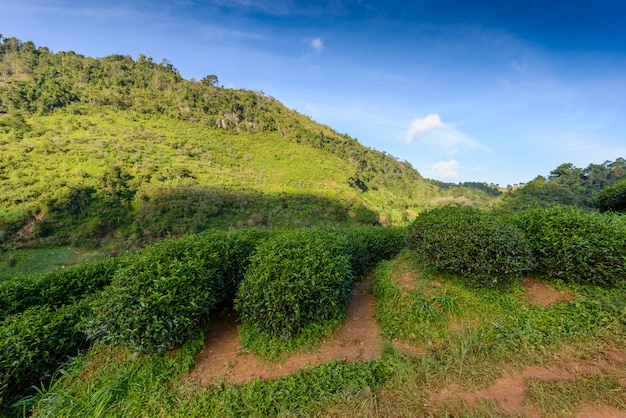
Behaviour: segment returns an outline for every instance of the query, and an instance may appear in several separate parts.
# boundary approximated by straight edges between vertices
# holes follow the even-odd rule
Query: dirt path
[[[196,367],[189,377],[207,385],[221,377],[236,384],[244,384],[258,378],[263,379],[280,378],[308,366],[339,359],[350,362],[375,358],[382,353],[383,341],[380,336],[380,329],[375,319],[375,301],[369,290],[372,278],[368,277],[354,292],[348,309],[346,322],[328,339],[311,352],[290,357],[282,363],[267,363],[248,353],[241,353],[238,336],[236,315],[232,313],[213,326],[205,341],[205,347],[196,359]],[[529,366],[518,372],[505,373],[488,388],[471,392],[464,392],[454,384],[437,393],[432,393],[427,404],[434,406],[455,399],[463,400],[471,407],[476,407],[481,400],[491,400],[498,404],[503,415],[518,414],[529,417],[542,417],[539,410],[526,404],[528,379],[557,380],[574,379],[578,373],[601,374],[610,373],[619,377],[619,384],[626,387],[626,351],[621,348],[608,348],[589,361],[579,360],[573,352],[568,358],[556,359],[551,366]],[[522,283],[526,301],[545,307],[553,303],[570,301],[573,295],[568,292],[561,292],[543,283],[530,279],[524,279]],[[575,416],[581,418],[626,418],[626,412],[603,405],[599,399],[597,404],[582,406]],[[394,345],[399,351],[412,355],[420,355],[419,348],[398,340]],[[407,277],[399,277],[399,286],[408,287]]]
[[[237,330],[237,319],[234,313],[227,316],[212,327],[205,341],[205,347],[196,359],[196,367],[191,376],[206,384],[221,376],[237,384],[243,384],[258,378],[264,379],[281,377],[290,374],[307,366],[326,363],[332,360],[342,360],[349,362],[372,359],[380,355],[383,348],[383,342],[380,336],[380,329],[374,317],[375,312],[374,299],[368,289],[371,283],[371,276],[356,287],[348,307],[346,321],[330,338],[323,342],[314,351],[293,356],[280,363],[267,363],[248,353],[241,353]]]

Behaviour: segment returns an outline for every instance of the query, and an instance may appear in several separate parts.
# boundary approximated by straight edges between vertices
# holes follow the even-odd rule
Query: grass
[[[617,382],[615,376],[580,373],[574,379],[548,380],[537,378],[527,379],[528,389],[528,404],[537,407],[541,412],[542,416],[571,416],[584,405],[591,405],[597,407],[601,405],[605,405],[619,410],[626,411],[626,389]]]
[[[330,336],[337,327],[343,322],[344,318],[338,318],[340,319],[327,321],[324,323],[313,323],[303,328],[297,336],[289,339],[284,339],[277,337],[270,337],[258,331],[253,325],[247,324],[243,324],[239,330],[239,336],[242,348],[267,361],[284,361],[290,356],[299,353],[309,351],[316,347],[321,341]]]
[[[357,416],[382,417],[390,416],[477,417],[524,416],[528,410],[539,411],[544,416],[567,416],[584,405],[598,406],[598,401],[619,411],[626,411],[626,377],[616,361],[626,362],[625,358],[609,361],[605,353],[613,350],[619,353],[626,342],[626,297],[624,288],[608,289],[559,283],[555,286],[572,291],[575,299],[543,308],[534,305],[524,297],[523,290],[516,284],[506,291],[466,287],[461,278],[428,271],[413,261],[410,253],[404,252],[394,260],[379,264],[373,286],[377,299],[377,315],[388,343],[382,356],[370,361],[347,364],[337,361],[306,368],[287,377],[266,381],[256,380],[240,386],[221,380],[204,387],[189,374],[196,354],[202,347],[202,338],[190,341],[180,349],[160,355],[137,354],[121,347],[98,345],[68,366],[50,386],[41,389],[38,396],[21,404],[22,409],[32,407],[32,416],[173,416]],[[526,399],[520,410],[504,410],[497,399],[466,400],[474,392],[486,389],[504,374],[521,372],[530,367],[554,367],[572,363],[591,368],[593,372],[571,373],[563,378],[543,379],[533,376],[526,377]],[[396,339],[404,339],[421,348],[421,356],[405,355],[393,346]],[[270,359],[289,347],[270,344],[260,351]],[[433,394],[450,394],[433,402]]]
[[[55,269],[90,261],[95,261],[102,258],[102,253],[98,251],[84,249],[65,247],[60,248],[32,249],[17,250],[4,253],[2,261],[0,261],[0,281],[7,280],[19,276],[27,276],[33,274],[45,273]]]

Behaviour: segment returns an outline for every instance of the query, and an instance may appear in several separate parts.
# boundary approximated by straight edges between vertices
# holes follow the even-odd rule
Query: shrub
[[[495,216],[474,208],[455,206],[448,206],[430,210],[420,215],[409,227],[407,233],[407,246],[416,251],[418,257],[426,264],[436,269],[464,276],[469,284],[506,287],[515,279],[520,278],[524,272],[531,270],[535,263],[530,245],[521,231],[514,226],[503,222]]]
[[[523,211],[513,215],[512,219],[530,240],[538,261],[538,271],[552,277],[570,281],[603,285],[615,285],[623,282],[626,275],[626,230],[619,220],[609,215],[558,206],[554,206],[546,209],[535,209]]]
[[[346,233],[352,244],[352,251],[351,264],[355,277],[360,277],[382,260],[387,260],[396,256],[405,246],[406,229],[401,227],[360,226],[347,229]]]
[[[85,297],[101,290],[110,283],[117,269],[127,261],[125,257],[117,257],[96,262],[92,262],[53,271],[48,273],[21,277],[0,283],[0,318],[23,311],[31,307],[42,305],[48,305],[54,308],[75,303]]]
[[[23,396],[28,394],[28,389],[41,383],[49,381],[55,371],[69,359],[88,347],[86,336],[81,331],[81,324],[84,317],[89,315],[89,305],[86,300],[80,303],[55,310],[47,306],[39,306],[30,308],[23,312],[7,317],[0,326],[0,400],[9,401],[17,395]]]
[[[369,267],[371,268],[381,261],[391,259],[398,255],[405,246],[406,234],[406,228],[402,227],[363,227],[359,229],[369,255],[370,263]]]
[[[222,303],[233,297],[250,254],[254,251],[256,241],[261,236],[256,232],[210,232],[185,237],[178,240],[164,241],[147,248],[132,258],[132,262],[117,272],[112,283],[94,303],[94,318],[86,324],[89,337],[110,342],[125,342],[135,349],[145,352],[162,352],[181,344],[198,331],[198,326],[209,319],[210,314]]]
[[[250,324],[263,334],[284,339],[297,335],[302,328],[314,322],[323,322],[337,319],[343,315],[348,302],[353,283],[351,264],[351,246],[346,234],[330,229],[308,229],[284,232],[274,235],[259,245],[256,252],[251,258],[250,263],[236,297],[235,307],[244,323]]]
[[[602,212],[612,211],[617,212],[622,212],[626,211],[626,178],[613,185],[605,188],[598,192],[594,199],[594,206]]]

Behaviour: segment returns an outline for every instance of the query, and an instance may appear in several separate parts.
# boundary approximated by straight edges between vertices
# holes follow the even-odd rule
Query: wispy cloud
[[[459,177],[459,162],[453,159],[446,162],[438,162],[432,165],[431,169],[434,175],[442,180],[457,180]]]
[[[324,51],[325,47],[323,40],[319,37],[315,37],[313,38],[309,38],[305,40],[305,41],[308,46],[311,53],[315,55],[319,55]]]

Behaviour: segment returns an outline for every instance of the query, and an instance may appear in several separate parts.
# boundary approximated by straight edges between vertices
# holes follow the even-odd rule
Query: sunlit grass
[[[549,380],[537,378],[527,378],[528,392],[527,404],[538,408],[543,416],[572,416],[583,405],[589,405],[597,408],[604,405],[626,412],[626,388],[617,383],[616,378],[610,375],[589,374],[579,373],[572,379]]]
[[[96,261],[104,256],[100,251],[65,247],[60,248],[54,248],[23,250],[8,251],[1,255],[4,257],[0,263],[0,281],[10,279],[14,277],[23,276],[48,272],[52,270],[90,261]]]

